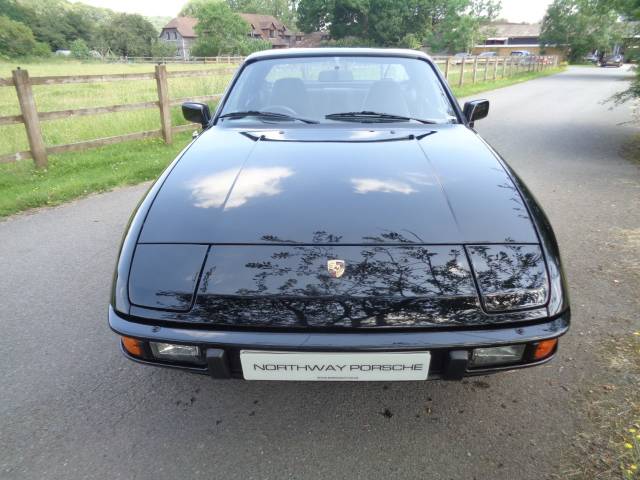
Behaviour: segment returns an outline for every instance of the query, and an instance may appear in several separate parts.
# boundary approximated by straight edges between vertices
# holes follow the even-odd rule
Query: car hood
[[[519,192],[496,156],[474,132],[462,125],[434,125],[431,130],[394,128],[390,125],[351,129],[341,125],[341,129],[317,126],[281,129],[247,130],[214,127],[203,133],[175,165],[160,189],[147,215],[138,242],[145,243],[258,244],[262,243],[353,244],[419,243],[424,244],[501,243],[537,243],[537,237]]]

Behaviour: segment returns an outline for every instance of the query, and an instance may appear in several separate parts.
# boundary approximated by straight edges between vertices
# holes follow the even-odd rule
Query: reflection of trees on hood
[[[287,246],[272,253],[267,260],[246,262],[245,268],[252,270],[254,287],[245,287],[236,291],[238,295],[272,294],[304,296],[328,296],[395,297],[408,298],[422,296],[458,296],[473,293],[471,278],[462,247],[429,247],[417,246],[405,247],[375,246],[350,248],[350,255],[357,252],[357,257],[346,258],[346,271],[340,279],[331,278],[326,269],[326,260],[341,258],[345,249],[341,249],[339,254],[331,245],[321,246]]]
[[[452,245],[427,246],[413,243],[421,240],[410,233],[387,232],[377,237],[367,237],[368,245],[362,246],[337,245],[341,238],[326,232],[315,232],[313,245],[276,245],[213,247],[204,269],[195,305],[191,311],[180,318],[188,321],[233,326],[366,328],[371,327],[421,327],[444,325],[480,325],[514,320],[514,315],[486,314],[482,313],[464,247]],[[505,245],[468,248],[480,273],[483,292],[501,292],[492,301],[501,307],[523,293],[529,295],[541,286],[546,295],[546,276],[543,259],[538,247],[531,245]],[[331,278],[327,269],[328,259],[345,259],[346,269],[341,278]],[[541,314],[539,309],[519,313],[516,317],[524,319],[538,318]],[[280,241],[268,235],[263,240]],[[396,245],[384,245],[391,240]],[[217,274],[222,279],[214,283]]]
[[[486,305],[491,310],[505,310],[540,305],[545,303],[548,291],[548,282],[544,259],[540,247],[536,245],[502,245],[498,246],[475,246],[469,248],[475,274]]]
[[[313,233],[314,245],[274,245],[251,249],[244,264],[244,272],[239,274],[241,286],[231,292],[216,292],[209,282],[217,267],[215,258],[205,269],[198,305],[209,311],[215,311],[217,317],[249,324],[320,326],[378,326],[425,325],[459,321],[477,312],[477,297],[463,248],[454,246],[438,246],[430,247],[414,245],[387,246],[383,245],[336,247],[341,238],[324,231]],[[329,276],[326,265],[328,259],[343,259],[346,263],[345,274],[338,279]],[[396,232],[386,232],[379,240],[410,243],[403,235]],[[268,235],[263,241],[282,241]],[[370,236],[369,242],[377,240]]]

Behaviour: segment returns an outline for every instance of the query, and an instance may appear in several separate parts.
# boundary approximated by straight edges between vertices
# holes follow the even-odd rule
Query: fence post
[[[449,77],[450,63],[450,57],[447,57],[445,67],[445,78],[448,82]]]
[[[477,74],[478,57],[476,56],[475,55],[473,67],[473,71],[472,84],[476,84]]]
[[[165,143],[170,144],[172,143],[172,130],[170,108],[170,102],[168,88],[166,65],[155,65],[155,74],[157,86],[160,114],[162,135]]]
[[[502,72],[501,77],[504,78],[505,78],[506,75],[507,59],[508,58],[504,57],[502,59]]]
[[[485,83],[488,79],[488,73],[489,57],[486,57],[484,60],[483,80]]]
[[[459,83],[458,84],[459,87],[462,87],[464,82],[464,75],[465,61],[466,57],[462,57],[461,67]]]
[[[493,73],[493,77],[492,80],[495,81],[496,81],[497,77],[498,65],[498,57],[495,58]]]
[[[37,168],[46,168],[48,165],[48,160],[41,129],[37,110],[27,70],[16,69],[12,71],[13,79],[26,131],[31,153]]]

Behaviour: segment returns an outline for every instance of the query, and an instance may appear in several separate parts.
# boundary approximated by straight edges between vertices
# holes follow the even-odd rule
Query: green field
[[[96,107],[158,100],[154,80],[133,80],[103,83],[68,84],[60,85],[35,85],[33,89],[38,111],[43,112],[88,107]],[[41,123],[45,144],[49,146],[160,128],[160,118],[158,108],[52,120]],[[212,77],[174,78],[169,80],[170,97],[175,99],[221,93],[230,79],[230,74],[215,74],[218,69],[229,69],[232,65],[198,64],[191,65],[171,64],[167,66],[168,72],[182,70],[212,70]],[[30,76],[153,72],[155,65],[149,64],[128,65],[124,64],[85,63],[68,61],[49,64],[21,64],[20,68],[28,70]],[[0,126],[0,155],[29,149],[23,124]],[[0,116],[20,114],[18,103],[13,87],[0,87]],[[10,77],[15,65],[0,62],[0,77]],[[173,107],[172,112],[172,121],[174,125],[184,124],[179,107]]]
[[[159,139],[129,142],[49,157],[49,168],[45,171],[36,171],[31,160],[0,165],[0,217],[36,207],[56,204],[94,192],[103,191],[122,185],[134,184],[156,177],[163,169],[190,140],[188,132],[174,136],[174,145],[166,145]],[[39,112],[157,100],[155,82],[138,80],[104,83],[33,86]],[[158,109],[149,109],[61,119],[42,122],[45,144],[49,146],[160,128],[160,118]],[[20,64],[0,63],[0,77],[10,77],[12,69],[19,65],[33,76],[152,72],[154,66],[150,64],[139,65],[88,63],[67,60],[48,63]],[[176,99],[221,93],[229,80],[230,74],[216,74],[215,69],[229,69],[230,65],[177,64],[167,66],[169,71],[211,69],[212,77],[179,78],[169,79],[170,97]],[[542,72],[521,73],[512,77],[482,83],[483,74],[478,73],[478,83],[472,86],[470,75],[463,88],[458,88],[455,74],[450,70],[450,81],[457,96],[462,97],[555,73],[562,69],[553,69]],[[0,155],[28,149],[24,125],[0,126]],[[0,116],[18,114],[19,110],[14,87],[0,87]],[[178,106],[172,109],[172,125],[185,124]]]

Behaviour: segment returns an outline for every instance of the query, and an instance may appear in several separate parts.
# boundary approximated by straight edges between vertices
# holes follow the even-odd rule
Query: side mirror
[[[204,129],[206,128],[211,119],[210,111],[208,105],[202,103],[194,102],[186,102],[182,104],[182,110],[184,118],[189,121],[193,123],[200,123]]]
[[[471,100],[473,101],[466,102],[464,106],[463,112],[470,126],[473,127],[475,121],[485,118],[489,112],[489,100]]]

